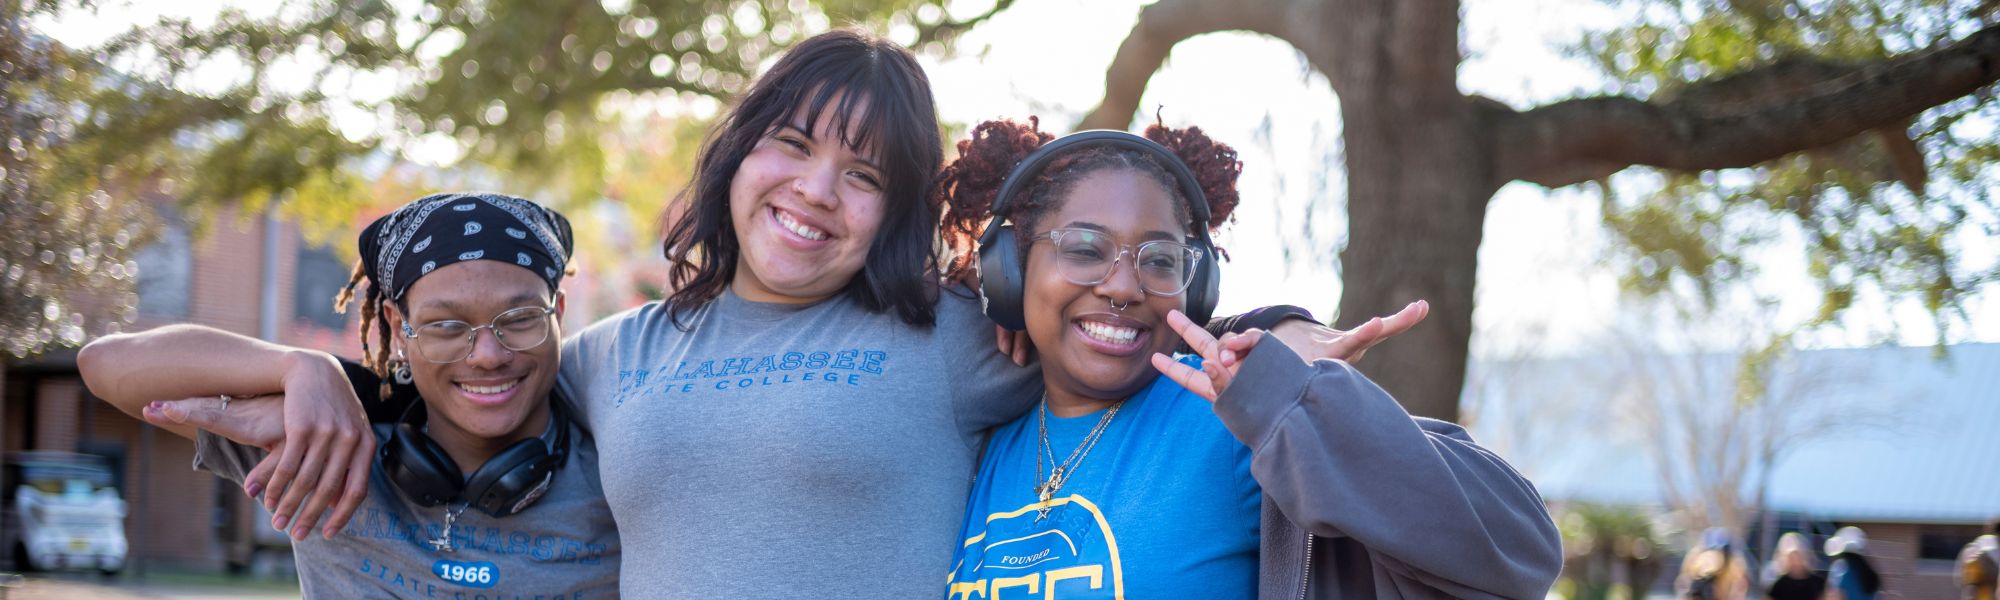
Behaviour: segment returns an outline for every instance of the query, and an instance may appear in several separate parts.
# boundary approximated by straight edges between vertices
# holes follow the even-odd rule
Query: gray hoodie
[[[1558,532],[1533,486],[1497,455],[1477,445],[1459,425],[1409,415],[1394,399],[1346,363],[1326,359],[1307,364],[1283,344],[1270,340],[1255,347],[1214,409],[1229,430],[1253,451],[1252,472],[1263,490],[1259,585],[1259,599],[1272,600],[1315,598],[1544,598],[1560,571],[1562,554]]]

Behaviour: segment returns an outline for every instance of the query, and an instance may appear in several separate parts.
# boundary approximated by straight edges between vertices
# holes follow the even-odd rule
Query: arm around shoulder
[[[1259,343],[1214,408],[1228,429],[1253,451],[1252,474],[1289,520],[1317,536],[1353,538],[1374,553],[1379,568],[1459,597],[1542,597],[1557,576],[1562,558],[1559,535],[1533,485],[1496,455],[1474,443],[1462,426],[1410,416],[1393,398],[1346,363],[1324,359],[1307,365],[1282,343]]]
[[[336,376],[341,374],[339,362],[326,353],[283,346],[205,326],[183,324],[166,326],[142,332],[110,335],[91,342],[77,353],[78,368],[90,392],[127,414],[143,420],[142,410],[153,401],[217,395],[252,396],[284,392],[287,378],[316,369],[331,369],[326,372]],[[195,430],[190,427],[167,427],[173,433],[192,438]]]

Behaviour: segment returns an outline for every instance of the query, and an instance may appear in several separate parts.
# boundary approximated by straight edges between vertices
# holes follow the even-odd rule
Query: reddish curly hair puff
[[[999,214],[992,214],[992,204],[1007,175],[1029,155],[1056,137],[1039,129],[1039,119],[1031,116],[1026,124],[1006,120],[984,121],[975,127],[970,138],[957,142],[958,158],[944,166],[932,200],[943,208],[942,236],[951,256],[946,276],[961,280],[977,262],[977,240],[993,220],[1013,221],[1019,248],[1025,252],[1042,218],[1059,208],[1070,187],[1092,173],[1111,168],[1127,169],[1150,176],[1172,194],[1177,219],[1194,228],[1188,202],[1171,170],[1152,154],[1100,145],[1081,147],[1051,161]],[[1197,126],[1174,130],[1156,122],[1145,130],[1145,137],[1171,150],[1192,171],[1209,208],[1209,222],[1200,225],[1213,232],[1229,221],[1240,199],[1235,185],[1243,167],[1234,148],[1207,137]]]

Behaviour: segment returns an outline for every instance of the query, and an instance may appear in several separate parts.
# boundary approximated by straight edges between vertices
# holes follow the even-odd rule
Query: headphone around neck
[[[1219,292],[1219,272],[1216,267],[1216,251],[1208,229],[1210,211],[1202,190],[1192,171],[1179,156],[1157,142],[1127,132],[1111,130],[1087,130],[1063,136],[1042,146],[1027,156],[1005,178],[991,208],[994,219],[979,240],[979,260],[982,298],[986,314],[999,325],[1015,331],[1026,329],[1023,305],[1025,269],[1011,223],[1001,225],[999,216],[1014,195],[1026,186],[1050,162],[1067,150],[1088,145],[1105,145],[1148,153],[1158,160],[1173,175],[1189,205],[1194,224],[1191,228],[1192,243],[1208,258],[1197,263],[1193,281],[1185,292],[1186,313],[1195,323],[1207,323],[1215,308]]]
[[[545,494],[552,482],[554,474],[566,461],[570,447],[570,422],[561,400],[550,398],[550,426],[541,436],[520,440],[495,454],[467,478],[444,449],[422,431],[429,415],[422,400],[412,403],[392,429],[378,456],[390,481],[418,504],[428,507],[459,501],[494,517],[503,517],[521,512]]]

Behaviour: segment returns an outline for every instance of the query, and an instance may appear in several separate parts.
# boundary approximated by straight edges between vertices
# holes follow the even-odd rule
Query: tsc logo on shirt
[[[1080,495],[1050,499],[1048,515],[1042,516],[1040,502],[1016,510],[988,515],[985,530],[967,539],[958,554],[959,560],[949,578],[948,600],[978,600],[1124,598],[1124,583],[1118,546],[1109,525],[1099,507]]]

